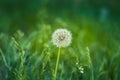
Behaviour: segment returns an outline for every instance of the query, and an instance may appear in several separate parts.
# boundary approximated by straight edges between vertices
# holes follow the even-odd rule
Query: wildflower
[[[56,64],[54,75],[54,80],[56,80],[57,74],[58,65],[60,56],[60,48],[62,47],[66,47],[70,45],[72,37],[70,32],[66,29],[58,29],[53,33],[52,38],[52,40],[53,44],[57,46],[58,48],[59,46],[58,52]]]
[[[71,33],[66,29],[58,29],[53,33],[52,38],[52,43],[58,47],[66,47],[70,45],[72,38]]]
[[[81,66],[79,67],[80,73],[84,73],[84,68]]]
[[[78,65],[78,62],[76,62],[76,65]]]

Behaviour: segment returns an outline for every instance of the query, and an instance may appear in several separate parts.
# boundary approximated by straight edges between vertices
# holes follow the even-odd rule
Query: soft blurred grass
[[[27,28],[27,30],[19,30],[19,28],[15,29],[16,31],[12,34],[4,33],[0,33],[0,45],[1,49],[0,54],[1,52],[0,61],[0,80],[52,80],[53,78],[53,74],[55,66],[57,54],[57,50],[59,50],[54,46],[52,45],[51,40],[51,36],[54,30],[58,28],[66,28],[71,31],[72,35],[73,38],[72,43],[69,47],[61,49],[61,53],[57,76],[58,80],[90,80],[92,76],[91,75],[90,67],[91,61],[93,65],[94,75],[95,80],[119,80],[120,68],[119,70],[120,64],[120,48],[119,44],[120,44],[119,28],[119,24],[111,21],[111,20],[107,22],[102,22],[98,21],[93,18],[87,18],[79,16],[78,18],[72,19],[65,15],[63,15],[63,17],[50,16],[50,14],[48,15],[46,11],[42,12],[38,13],[38,20],[34,26],[34,28],[32,24],[32,29]],[[84,70],[84,74],[80,74],[79,67],[83,66]],[[21,56],[21,55],[24,50],[25,54]],[[87,47],[88,47],[90,52],[88,52]],[[78,63],[78,65],[75,64]]]

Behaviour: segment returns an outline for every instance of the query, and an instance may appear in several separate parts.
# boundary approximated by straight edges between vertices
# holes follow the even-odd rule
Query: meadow
[[[36,15],[36,19],[29,16],[25,17],[23,25],[20,25],[22,21],[17,16],[18,20],[19,21],[16,21],[12,18],[4,17],[4,20],[0,22],[4,24],[4,25],[8,25],[11,24],[10,27],[1,27],[0,38],[0,80],[54,80],[54,75],[57,57],[58,51],[58,47],[57,47],[51,42],[52,38],[52,35],[55,30],[61,28],[66,29],[70,31],[72,35],[72,41],[69,47],[61,48],[60,60],[59,58],[59,60],[57,74],[57,79],[55,80],[120,80],[120,34],[119,21],[114,21],[111,17],[110,19],[106,21],[102,21],[98,19],[94,16],[80,15],[76,14],[75,16],[67,15],[70,14],[66,11],[64,11],[56,15],[52,12],[48,11],[43,8],[43,9],[39,11]],[[25,23],[28,25],[23,26],[24,24]],[[21,21],[20,23],[18,22]]]

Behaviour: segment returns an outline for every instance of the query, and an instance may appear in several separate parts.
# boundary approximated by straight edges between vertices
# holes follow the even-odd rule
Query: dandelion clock
[[[57,71],[58,65],[60,54],[60,48],[62,47],[66,47],[70,45],[72,39],[72,35],[71,32],[66,29],[58,29],[53,33],[52,38],[52,42],[55,46],[59,48],[58,53],[56,64],[56,66],[54,74],[54,80],[56,80]]]

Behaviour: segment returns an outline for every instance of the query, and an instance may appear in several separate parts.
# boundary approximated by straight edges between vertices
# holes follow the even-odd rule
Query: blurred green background
[[[0,0],[0,49],[1,47],[0,54],[1,52],[0,61],[0,80],[52,80],[53,78],[52,73],[55,67],[57,48],[51,44],[51,36],[54,30],[58,28],[66,28],[71,31],[73,38],[71,46],[62,51],[66,54],[61,54],[61,58],[58,75],[58,80],[91,80],[91,74],[89,68],[89,59],[84,55],[86,47],[89,47],[91,60],[93,65],[94,73],[94,80],[120,80],[120,42],[120,0]],[[76,66],[74,66],[77,60],[85,69],[84,74],[79,73]],[[24,58],[23,63],[24,66],[20,67],[19,63],[21,63],[20,55],[24,50],[26,55],[22,56]],[[50,53],[49,56],[45,54],[41,53]],[[17,48],[14,46],[16,44]],[[46,70],[46,72],[43,71]]]

